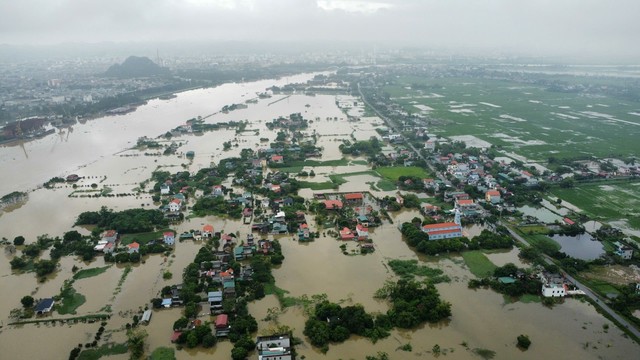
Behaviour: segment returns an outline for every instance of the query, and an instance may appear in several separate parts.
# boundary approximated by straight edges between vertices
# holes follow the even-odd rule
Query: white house
[[[117,231],[113,230],[106,230],[102,235],[102,240],[107,242],[110,243],[115,243],[117,239],[118,235]]]
[[[566,296],[566,289],[564,285],[563,284],[553,283],[546,283],[548,284],[543,284],[542,289],[542,295],[545,297],[562,297]]]
[[[162,184],[160,187],[160,191],[161,195],[166,195],[170,193],[170,186],[167,184]]]
[[[181,210],[182,206],[182,201],[179,199],[173,199],[168,205],[169,211],[172,212],[178,212]]]
[[[223,189],[221,185],[214,185],[212,189],[212,195],[215,196],[223,196],[224,194]]]
[[[138,253],[139,252],[140,244],[136,242],[130,243],[132,244],[127,245],[128,249],[128,253],[130,254],[134,253]]]
[[[164,232],[163,237],[164,242],[166,245],[173,246],[175,243],[175,236],[173,232]]]
[[[369,236],[368,228],[363,226],[362,224],[357,224],[356,228],[356,232],[358,237],[358,240],[366,240],[370,237]]]
[[[626,260],[628,260],[632,258],[633,254],[633,248],[627,245],[620,242],[616,242],[615,244],[616,248],[615,254]]]
[[[291,344],[289,336],[282,334],[284,335],[262,336],[258,337],[256,343],[256,348],[258,352],[258,360],[292,360],[293,356],[291,350]]]

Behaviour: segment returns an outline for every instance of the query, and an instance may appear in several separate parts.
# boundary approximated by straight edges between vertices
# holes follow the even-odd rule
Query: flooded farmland
[[[194,172],[226,157],[237,156],[243,147],[259,148],[261,137],[273,138],[277,134],[264,126],[267,120],[297,112],[314,121],[307,131],[319,134],[319,146],[325,147],[321,160],[336,160],[342,157],[338,148],[342,139],[375,137],[376,118],[362,118],[360,122],[347,122],[345,113],[336,106],[336,96],[277,95],[233,112],[216,114],[206,119],[207,123],[246,119],[256,131],[239,134],[229,130],[177,137],[174,141],[182,143],[180,152],[195,151],[193,162],[181,156],[145,156],[141,151],[129,150],[140,136],[158,136],[194,117],[215,113],[225,104],[238,103],[271,85],[307,80],[313,75],[305,74],[285,79],[226,85],[215,88],[185,92],[170,100],[154,100],[127,115],[97,119],[76,125],[69,136],[53,135],[18,147],[0,147],[0,167],[15,169],[16,180],[0,184],[3,193],[32,190],[25,205],[0,215],[0,227],[8,240],[22,234],[30,244],[41,234],[59,236],[73,228],[77,214],[105,206],[117,210],[158,207],[147,194],[115,197],[82,197],[93,183],[108,186],[118,193],[131,193],[158,168],[173,172],[183,169]],[[380,351],[387,352],[392,359],[429,358],[434,345],[438,344],[450,359],[478,359],[477,349],[493,351],[498,359],[531,359],[573,357],[592,359],[624,359],[638,350],[637,346],[587,303],[569,299],[551,309],[537,303],[506,303],[501,295],[489,290],[469,290],[466,283],[473,277],[459,256],[432,258],[421,257],[402,240],[397,225],[420,215],[416,210],[392,213],[392,221],[370,231],[376,251],[367,255],[344,255],[340,247],[344,242],[322,235],[311,243],[300,243],[290,235],[279,235],[285,262],[273,271],[277,286],[293,297],[326,293],[329,300],[349,304],[362,304],[368,312],[387,312],[390,304],[373,298],[374,292],[395,276],[386,263],[392,259],[415,259],[442,270],[452,281],[436,285],[443,299],[451,303],[453,316],[446,321],[409,330],[393,330],[390,337],[373,344],[367,339],[353,337],[341,344],[332,344],[325,355],[311,345],[302,333],[306,317],[301,307],[283,308],[276,322],[294,328],[294,335],[303,340],[297,351],[308,359],[363,359]],[[179,283],[182,271],[194,258],[202,244],[194,241],[178,242],[172,255],[149,255],[129,269],[119,265],[111,265],[100,275],[75,281],[73,288],[87,299],[76,310],[78,315],[101,314],[109,308],[111,317],[106,330],[112,342],[124,342],[126,324],[165,286]],[[73,278],[73,265],[84,269],[108,266],[101,257],[87,264],[73,257],[62,257],[57,273],[41,283],[33,273],[12,274],[5,254],[0,271],[0,287],[12,290],[0,298],[1,315],[0,348],[7,359],[34,358],[65,358],[75,345],[91,341],[100,324],[46,325],[10,325],[9,311],[20,306],[20,299],[25,295],[43,298],[58,294],[65,281]],[[181,308],[154,310],[151,323],[143,328],[148,332],[147,353],[160,346],[175,347],[170,341],[172,323],[181,316]],[[251,229],[241,222],[209,216],[204,218],[191,218],[172,228],[179,233],[211,224],[215,230],[245,236]],[[232,347],[230,341],[221,341],[212,349],[178,350],[177,359],[228,358]],[[259,322],[259,332],[277,323],[265,320],[268,309],[280,307],[274,295],[249,304],[249,310]],[[348,176],[339,191],[367,191],[379,178],[372,175]],[[63,184],[51,189],[37,188],[50,177],[76,173],[84,177],[76,188]],[[320,182],[329,174],[367,171],[367,165],[353,163],[347,166],[315,168]],[[517,261],[517,249],[509,252],[486,255],[497,265]],[[515,347],[517,334],[527,334],[532,340],[532,347],[524,353]],[[239,145],[226,152],[221,150],[223,141],[234,141]],[[38,347],[21,345],[24,338],[38,338]],[[400,351],[399,346],[412,344],[413,352]],[[465,229],[470,236],[478,234],[482,228]],[[314,192],[304,188],[299,194],[310,198]],[[201,320],[213,320],[204,310],[200,312]],[[174,275],[172,279],[162,278],[166,270]],[[125,354],[108,358],[125,359]]]

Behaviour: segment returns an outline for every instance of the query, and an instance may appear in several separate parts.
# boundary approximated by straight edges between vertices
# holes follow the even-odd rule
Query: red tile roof
[[[448,229],[450,230],[445,230],[429,231],[429,235],[439,235],[444,234],[457,233],[462,232],[458,229]]]
[[[203,232],[213,233],[214,229],[214,227],[213,226],[208,224],[203,227]]]
[[[176,342],[179,338],[181,336],[182,332],[178,331],[174,331],[171,337],[171,342]]]
[[[228,315],[226,314],[221,314],[216,317],[215,324],[216,327],[226,327],[228,324]]]
[[[428,230],[435,230],[452,227],[458,227],[459,225],[453,222],[448,222],[446,223],[442,223],[425,225],[424,224],[423,229]]]
[[[129,250],[130,249],[136,249],[140,247],[140,244],[136,242],[134,242],[128,245]]]
[[[324,202],[326,209],[340,209],[344,206],[343,205],[342,201],[338,200],[325,200]]]
[[[348,194],[345,194],[344,196],[346,200],[359,200],[363,199],[363,194],[361,193],[352,193]]]
[[[500,192],[496,190],[490,190],[486,192],[486,194],[492,197],[495,196],[500,196]]]

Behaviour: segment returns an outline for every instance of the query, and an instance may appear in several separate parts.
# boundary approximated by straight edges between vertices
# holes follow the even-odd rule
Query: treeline
[[[466,250],[489,249],[511,249],[513,245],[513,240],[510,236],[502,234],[494,233],[488,230],[483,230],[481,234],[470,240],[464,237],[456,238],[434,240],[430,240],[428,234],[422,231],[420,224],[408,223],[402,223],[401,232],[409,245],[416,248],[420,252],[429,255],[433,255],[450,252],[458,252]]]
[[[353,334],[369,338],[374,342],[389,335],[389,331],[395,327],[404,328],[412,328],[426,322],[434,323],[451,316],[451,307],[450,303],[442,301],[437,290],[433,284],[429,283],[425,284],[409,280],[399,280],[396,284],[389,282],[375,294],[377,298],[385,299],[391,302],[391,309],[385,314],[372,315],[367,313],[361,305],[343,307],[337,304],[326,301],[316,304],[314,314],[306,321],[304,332],[314,346],[320,347],[323,352],[327,351],[329,342],[342,342],[346,340]]]
[[[158,210],[132,209],[116,212],[103,206],[99,211],[90,211],[81,213],[78,217],[74,225],[95,225],[100,229],[114,229],[122,234],[154,231],[156,227],[167,226],[169,222],[164,218],[164,214]]]

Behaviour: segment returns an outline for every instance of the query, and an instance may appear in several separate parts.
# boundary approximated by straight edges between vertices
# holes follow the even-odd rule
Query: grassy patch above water
[[[274,283],[266,283],[264,289],[265,291],[265,295],[275,295],[279,302],[282,308],[293,306],[299,304],[299,300],[297,298],[288,296],[287,295],[289,292],[276,286]]]
[[[319,182],[299,181],[301,188],[309,188],[313,190],[328,190],[337,189],[341,185],[347,182],[347,177],[361,175],[370,175],[375,177],[379,177],[379,174],[374,171],[368,170],[370,171],[364,171],[342,174],[334,174],[328,176],[331,181]]]
[[[418,167],[413,166],[411,167],[396,166],[394,167],[380,167],[375,170],[383,177],[391,181],[397,181],[400,176],[413,176],[421,178],[429,177],[429,173],[425,169]]]
[[[94,349],[88,349],[81,351],[77,359],[80,360],[97,360],[105,356],[125,354],[128,352],[128,348],[126,344],[106,344]],[[172,359],[170,358],[163,358],[166,359]]]
[[[291,166],[289,167],[285,167],[274,169],[275,170],[288,173],[298,173],[302,171],[303,167],[304,166]]]
[[[520,302],[527,303],[541,303],[542,301],[540,296],[539,295],[527,294],[523,294],[519,299]]]
[[[61,293],[61,300],[57,307],[57,311],[60,315],[71,314],[76,315],[76,309],[86,302],[85,296],[79,293],[69,284]]]
[[[73,275],[73,279],[77,280],[96,276],[105,272],[111,266],[104,266],[106,267],[102,267],[87,269],[83,269],[77,272]]]
[[[524,238],[533,246],[543,251],[549,252],[555,250],[560,251],[561,245],[549,237],[545,235],[523,235]]]
[[[494,270],[497,268],[481,251],[468,251],[461,253],[466,265],[470,268],[470,270],[476,277],[481,278],[492,275]]]
[[[406,278],[412,278],[415,276],[420,276],[428,278],[433,282],[439,283],[440,282],[447,282],[451,280],[448,277],[444,275],[441,269],[432,268],[423,265],[419,265],[417,260],[404,260],[394,259],[387,262],[396,275]]]
[[[174,360],[176,359],[175,354],[175,350],[172,348],[165,347],[161,347],[154,350],[149,358],[151,360]]]
[[[397,189],[397,187],[394,182],[384,179],[377,182],[376,185],[380,190],[385,191],[393,191]]]
[[[315,182],[303,181],[299,181],[299,184],[301,188],[308,188],[312,190],[330,190],[335,188],[339,185],[334,184],[334,183],[329,181],[323,182]]]
[[[122,235],[121,240],[121,245],[127,245],[134,242],[138,242],[139,244],[144,245],[153,240],[159,240],[163,238],[163,233],[170,231],[176,233],[172,230],[168,229],[164,229],[159,231],[129,234]]]

